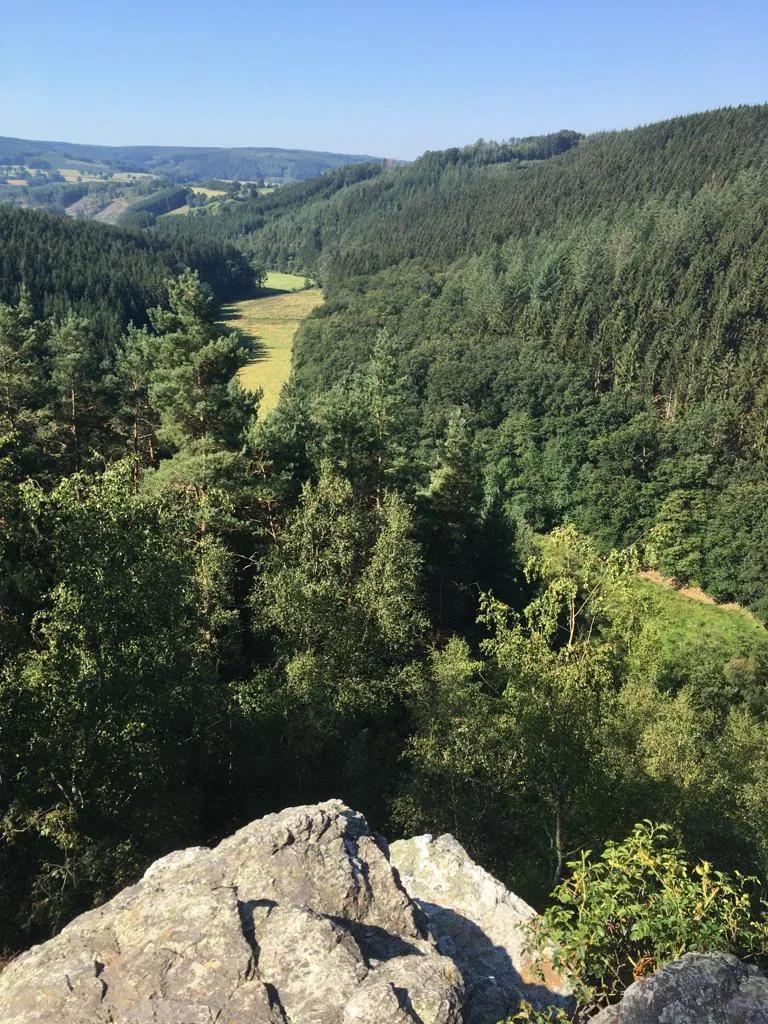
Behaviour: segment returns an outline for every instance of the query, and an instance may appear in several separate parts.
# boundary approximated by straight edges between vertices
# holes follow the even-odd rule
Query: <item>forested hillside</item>
[[[124,146],[104,146],[0,137],[0,165],[23,165],[43,169],[60,166],[76,168],[85,172],[92,170],[150,173],[177,182],[188,182],[207,177],[247,180],[266,177],[283,181],[298,181],[318,176],[330,169],[371,160],[368,156],[261,147],[220,148],[214,147]]]
[[[389,834],[452,831],[484,864],[541,907],[574,853],[625,837],[643,818],[666,821],[677,842],[721,867],[768,876],[768,544],[768,307],[768,106],[715,111],[635,130],[584,138],[572,133],[429,153],[408,168],[349,168],[239,204],[236,213],[190,215],[137,234],[12,210],[0,211],[3,267],[0,321],[0,943],[15,948],[48,933],[130,880],[162,852],[214,839],[261,813],[338,794]],[[238,383],[237,371],[254,353],[252,341],[222,329],[206,277],[220,297],[243,282],[246,252],[259,263],[318,277],[327,298],[299,331],[293,376],[269,417]],[[750,607],[754,614],[700,606],[639,577],[644,566]]]
[[[158,231],[171,236],[190,239],[201,239],[238,244],[247,252],[251,236],[262,228],[268,220],[279,218],[293,211],[305,208],[310,202],[326,199],[351,185],[374,178],[384,172],[382,165],[374,163],[363,163],[328,172],[321,177],[288,186],[229,208],[223,214],[210,214],[199,209],[191,219],[167,219],[157,224]]]
[[[130,321],[138,326],[147,322],[146,310],[165,298],[168,275],[190,266],[200,272],[220,302],[246,293],[253,282],[253,272],[249,263],[234,247],[187,240],[161,241],[151,236],[84,222],[75,222],[36,211],[0,206],[0,301],[15,303],[24,289],[36,317],[62,317],[71,311],[88,317],[109,342],[115,342]]]
[[[666,574],[701,586],[722,600],[738,600],[768,618],[766,487],[766,330],[768,107],[744,107],[681,118],[631,131],[579,138],[563,132],[550,160],[510,159],[509,147],[486,144],[425,156],[411,165],[295,207],[283,205],[237,242],[270,264],[319,276],[329,299],[297,339],[297,381],[312,394],[320,394],[344,373],[364,366],[380,328],[392,332],[398,372],[409,379],[404,418],[414,423],[420,451],[430,453],[454,407],[461,406],[483,450],[486,479],[511,517],[541,531],[572,520],[607,547],[640,541],[647,557]],[[206,219],[185,224],[184,233],[206,235]]]

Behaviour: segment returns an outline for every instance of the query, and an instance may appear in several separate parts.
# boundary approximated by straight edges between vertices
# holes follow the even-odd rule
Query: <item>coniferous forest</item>
[[[665,821],[688,852],[728,870],[768,875],[768,120],[768,106],[721,109],[627,131],[583,137],[576,132],[428,153],[408,166],[356,165],[243,202],[236,211],[160,219],[150,230],[126,230],[0,207],[0,947],[19,950],[134,880],[152,859],[177,847],[213,842],[247,820],[282,807],[338,794],[389,835],[450,831],[487,867],[539,908],[577,851],[621,839],[641,820]],[[220,325],[220,303],[246,293],[263,267],[303,274],[321,283],[326,301],[304,322],[294,346],[294,373],[268,417],[236,379],[254,344]],[[650,571],[742,610],[716,609],[692,643],[685,598],[642,577]]]

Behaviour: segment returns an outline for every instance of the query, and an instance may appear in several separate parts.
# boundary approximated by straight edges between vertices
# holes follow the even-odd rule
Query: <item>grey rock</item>
[[[441,955],[427,933],[423,916],[403,888],[389,863],[386,843],[370,832],[363,817],[336,800],[287,811],[253,822],[212,850],[192,849],[174,853],[153,864],[140,881],[103,906],[76,919],[54,939],[23,954],[0,974],[0,1024],[219,1024],[347,1024],[380,1021],[384,1024],[462,1024],[465,994],[461,973],[451,960]]]
[[[537,916],[533,909],[472,860],[454,837],[426,835],[393,843],[390,848],[390,857],[405,888],[427,916],[428,928],[440,951],[456,963],[466,981],[468,1002],[466,1016],[468,1024],[493,1024],[516,1011],[522,998],[539,1008],[555,1004],[569,1009],[573,1003],[569,981],[556,974],[546,960],[533,963],[524,951],[525,937],[523,927]]]
[[[618,1024],[619,1018],[619,1005],[615,1004],[604,1009],[599,1013],[595,1017],[591,1018],[590,1024],[596,1024],[597,1021],[600,1024]]]
[[[629,986],[618,1004],[604,1010],[593,1019],[591,1024],[768,1024],[768,979],[757,968],[739,961],[736,957],[722,953],[689,953],[650,976]]]

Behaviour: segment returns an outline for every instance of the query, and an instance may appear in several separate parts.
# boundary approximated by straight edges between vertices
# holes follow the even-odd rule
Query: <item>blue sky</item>
[[[768,100],[768,2],[633,2],[433,2],[429,0],[353,3],[340,0],[180,3],[37,0],[30,6],[7,1],[0,12],[0,135],[109,144],[268,145],[411,158],[428,149],[570,128],[588,132],[630,126],[687,112]]]

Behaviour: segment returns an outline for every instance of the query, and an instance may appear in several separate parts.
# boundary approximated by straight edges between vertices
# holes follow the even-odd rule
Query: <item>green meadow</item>
[[[655,638],[662,659],[693,663],[700,661],[703,654],[726,661],[734,657],[752,655],[763,656],[768,662],[768,632],[749,612],[734,605],[718,605],[698,590],[678,590],[664,582],[645,577],[638,582],[640,596],[646,598],[649,614],[643,629]]]
[[[271,271],[267,276],[265,286],[256,296],[224,307],[222,318],[225,324],[257,341],[257,356],[240,371],[240,378],[244,387],[250,390],[262,389],[263,394],[260,409],[262,415],[270,412],[277,403],[280,391],[291,370],[293,340],[300,324],[324,299],[319,288],[304,289],[304,277]]]

